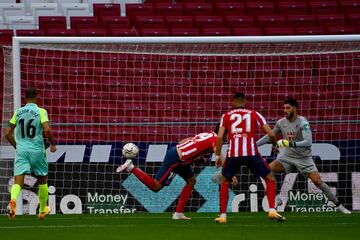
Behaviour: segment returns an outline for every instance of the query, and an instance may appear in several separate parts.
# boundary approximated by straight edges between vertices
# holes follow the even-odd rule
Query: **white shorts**
[[[281,163],[284,168],[286,173],[290,173],[297,172],[304,173],[317,172],[318,170],[316,166],[312,157],[300,158],[292,158],[288,156],[284,155],[281,156],[276,159]]]

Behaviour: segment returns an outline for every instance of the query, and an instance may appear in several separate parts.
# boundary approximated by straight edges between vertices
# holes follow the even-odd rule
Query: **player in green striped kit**
[[[43,136],[43,130],[45,135],[50,143],[50,151],[55,153],[56,149],[52,132],[49,123],[48,116],[46,110],[37,106],[37,96],[35,88],[27,88],[25,95],[26,105],[16,110],[13,116],[10,120],[5,136],[8,141],[16,150],[16,156],[14,164],[14,170],[15,182],[11,188],[11,197],[9,205],[7,209],[7,214],[10,220],[14,220],[16,213],[16,202],[24,182],[25,175],[33,173],[37,177],[39,189],[38,194],[40,204],[38,218],[43,219],[50,211],[47,206],[48,192],[47,178],[48,172],[48,164],[46,158],[45,148]],[[16,128],[15,137],[13,133]]]

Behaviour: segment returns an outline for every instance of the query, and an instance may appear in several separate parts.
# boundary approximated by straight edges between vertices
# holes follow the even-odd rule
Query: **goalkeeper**
[[[282,135],[283,139],[279,140],[277,144],[279,148],[284,148],[284,151],[282,151],[278,154],[277,159],[270,163],[271,170],[276,173],[283,172],[289,173],[298,171],[307,175],[308,178],[314,183],[316,187],[320,189],[328,199],[336,205],[339,211],[345,214],[350,214],[351,212],[344,207],[339,201],[336,196],[332,193],[330,188],[327,184],[323,182],[316,166],[313,160],[311,152],[312,140],[312,133],[308,122],[304,117],[297,114],[298,102],[294,99],[288,99],[284,101],[284,109],[285,117],[277,121],[273,131],[275,135]],[[270,141],[267,135],[258,140],[256,144],[259,147]]]

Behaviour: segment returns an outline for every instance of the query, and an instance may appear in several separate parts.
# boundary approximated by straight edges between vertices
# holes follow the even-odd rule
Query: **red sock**
[[[177,213],[182,213],[185,205],[190,197],[191,193],[193,189],[193,187],[189,185],[186,184],[183,189],[180,195],[180,196],[176,210]]]
[[[134,166],[131,172],[145,185],[150,189],[153,190],[156,188],[157,184],[154,179],[153,179],[148,175],[141,170]]]
[[[266,186],[266,193],[269,205],[269,208],[275,208],[275,204],[276,190],[276,185],[275,181],[268,178],[265,178]]]
[[[223,182],[221,185],[220,190],[220,213],[226,213],[228,201],[229,199],[229,184],[227,182]]]

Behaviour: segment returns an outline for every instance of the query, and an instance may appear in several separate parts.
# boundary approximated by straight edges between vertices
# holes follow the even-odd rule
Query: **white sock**
[[[275,211],[275,209],[274,208],[270,208],[269,211]]]
[[[221,215],[220,213],[220,218],[226,218],[227,214],[226,216],[226,213],[222,213]]]

